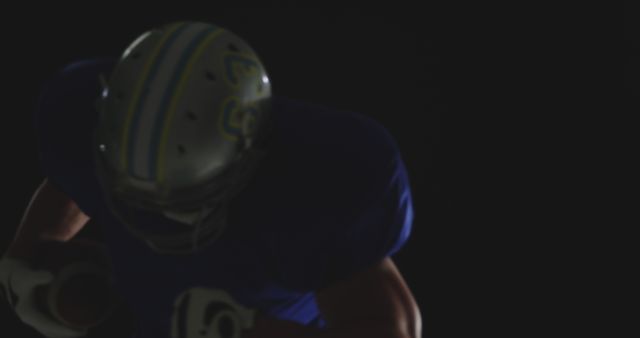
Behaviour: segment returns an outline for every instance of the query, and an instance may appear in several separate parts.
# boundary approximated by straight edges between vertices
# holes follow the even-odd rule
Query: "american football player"
[[[271,79],[258,55],[247,42],[229,30],[206,22],[175,22],[149,30],[130,43],[119,58],[82,59],[63,68],[43,87],[34,116],[40,161],[46,178],[33,196],[14,239],[0,262],[0,286],[19,318],[47,337],[68,338],[98,335],[98,330],[71,328],[37,306],[36,288],[54,282],[56,274],[31,264],[34,253],[43,240],[70,242],[87,223],[100,228],[113,269],[114,286],[130,312],[135,329],[121,333],[121,337],[158,338],[234,337],[243,338],[295,337],[342,338],[418,338],[421,334],[421,315],[411,291],[391,257],[408,241],[414,216],[408,175],[395,140],[381,124],[362,114],[325,107],[272,93]],[[308,66],[301,62],[291,66],[303,73]]]

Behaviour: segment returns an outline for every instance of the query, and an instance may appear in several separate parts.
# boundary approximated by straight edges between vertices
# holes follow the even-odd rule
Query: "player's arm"
[[[421,315],[418,305],[402,275],[391,258],[387,257],[376,265],[349,278],[316,293],[316,299],[319,309],[325,320],[329,329],[346,329],[358,327],[362,325],[376,327],[382,332],[386,332],[385,337],[421,338],[422,324]],[[371,337],[378,337],[372,332]]]
[[[4,256],[15,258],[30,259],[34,253],[38,243],[44,240],[55,240],[65,242],[72,238],[86,225],[90,218],[82,212],[72,199],[52,185],[46,178],[35,192],[24,214],[15,236]]]
[[[49,270],[34,269],[32,262],[43,242],[48,241],[54,241],[67,242],[72,238],[85,226],[89,219],[69,197],[45,180],[36,190],[25,212],[14,238],[7,251],[0,259],[0,292],[10,305],[21,320],[47,337],[66,338],[78,338],[86,335],[86,329],[73,329],[61,323],[43,310],[40,301],[38,291],[41,286],[50,285],[55,279],[55,275]]]
[[[242,338],[289,338],[358,338],[362,337],[373,338],[421,338],[422,325],[420,312],[416,302],[410,290],[396,266],[390,258],[386,258],[373,267],[354,275],[323,290],[316,292],[316,301],[320,311],[327,324],[327,328],[323,330],[304,326],[293,322],[280,320],[258,314],[255,319],[255,324],[252,329],[244,332]]]

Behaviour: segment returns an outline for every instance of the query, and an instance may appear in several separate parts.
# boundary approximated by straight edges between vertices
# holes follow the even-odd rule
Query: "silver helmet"
[[[243,39],[226,29],[202,22],[177,22],[144,33],[129,45],[119,59],[107,80],[103,80],[104,88],[99,103],[100,116],[95,135],[95,146],[97,174],[110,209],[132,233],[145,241],[155,250],[162,253],[191,253],[218,239],[226,225],[228,203],[248,183],[265,151],[257,145],[268,133],[271,86],[265,69],[255,52]]]

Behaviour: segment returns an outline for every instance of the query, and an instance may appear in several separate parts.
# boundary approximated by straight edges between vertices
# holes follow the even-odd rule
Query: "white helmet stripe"
[[[139,110],[138,125],[132,131],[131,145],[133,149],[131,156],[133,175],[148,180],[152,180],[151,170],[152,164],[150,160],[151,156],[147,156],[148,152],[152,146],[155,126],[157,120],[162,118],[162,114],[166,109],[164,100],[157,99],[164,96],[170,88],[174,72],[178,71],[180,59],[185,49],[202,33],[204,25],[189,24],[180,28],[171,39],[169,39],[163,47],[154,68],[147,81],[148,90]]]
[[[145,65],[142,74],[138,79],[128,107],[123,130],[121,136],[121,142],[120,161],[122,170],[128,171],[131,175],[132,171],[130,166],[133,158],[131,135],[138,127],[139,111],[142,106],[142,101],[141,96],[148,94],[143,92],[148,86],[148,81],[150,73],[155,73],[157,70],[157,61],[160,53],[161,47],[165,46],[165,42],[168,38],[172,38],[176,36],[176,30],[185,26],[185,23],[177,23],[168,27],[166,32],[163,35],[160,41],[154,48]],[[126,57],[129,51],[125,51],[122,58]],[[152,68],[155,71],[151,72]]]

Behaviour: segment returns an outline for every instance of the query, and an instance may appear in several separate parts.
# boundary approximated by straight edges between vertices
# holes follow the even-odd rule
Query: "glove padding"
[[[0,283],[6,296],[10,304],[21,321],[30,326],[48,338],[75,338],[85,336],[88,330],[71,329],[58,322],[51,316],[44,311],[39,298],[38,288],[50,284],[56,278],[52,272],[44,270],[33,270],[26,261],[5,257],[0,260]]]

